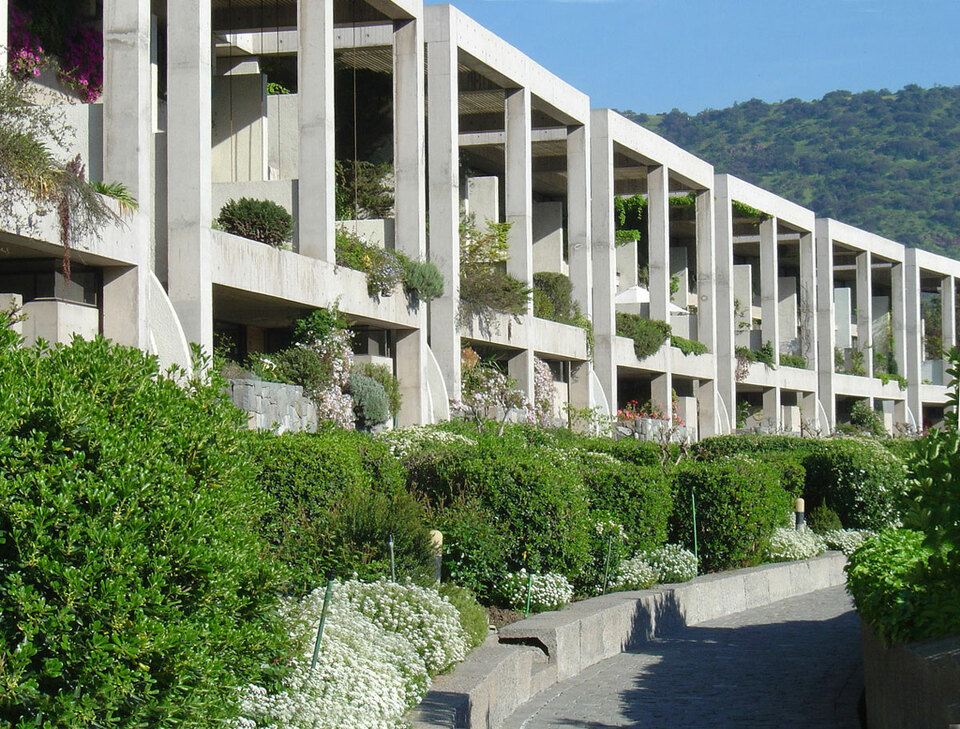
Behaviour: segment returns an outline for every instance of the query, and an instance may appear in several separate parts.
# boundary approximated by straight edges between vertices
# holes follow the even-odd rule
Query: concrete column
[[[715,214],[716,256],[716,348],[718,375],[718,394],[719,404],[725,416],[722,423],[722,432],[730,432],[736,428],[735,334],[734,301],[732,209],[728,185],[729,178],[725,175],[719,175],[715,177],[717,202]]]
[[[821,422],[821,428],[826,432],[832,432],[836,426],[836,408],[834,384],[834,355],[836,331],[834,300],[833,241],[830,220],[820,218],[816,221],[817,281],[818,292],[817,301],[817,325],[818,341],[816,366],[818,374],[819,398],[827,422]]]
[[[759,230],[760,242],[760,279],[762,330],[762,346],[769,342],[773,345],[774,364],[779,365],[780,338],[779,333],[779,267],[778,244],[778,221],[774,216],[760,222]]]
[[[614,299],[616,292],[616,256],[613,202],[615,193],[613,151],[612,140],[609,133],[609,110],[593,110],[591,114],[590,155],[591,181],[591,242],[593,276],[592,305],[595,344],[594,369],[613,414],[618,407],[617,370],[615,358],[615,314]]]
[[[459,199],[458,53],[455,38],[455,21],[448,6],[443,6],[427,16],[429,24],[427,49],[428,67],[427,83],[430,102],[427,109],[429,125],[428,145],[430,226],[429,231],[429,258],[440,270],[444,278],[444,295],[430,303],[430,344],[443,376],[449,399],[459,399],[461,394],[460,334],[458,324],[460,278]]]
[[[648,167],[647,178],[648,210],[647,208],[649,241],[648,254],[649,285],[650,289],[650,319],[669,323],[670,283],[669,248],[670,233],[669,228],[669,169],[665,166]]]
[[[298,0],[298,73],[299,127],[298,240],[300,254],[331,262],[335,262],[335,150],[333,0]]]
[[[506,221],[512,224],[509,235],[510,256],[507,262],[508,273],[531,287],[533,282],[533,260],[532,243],[533,221],[532,178],[532,145],[531,96],[528,88],[507,90],[505,102],[505,207]],[[525,349],[509,361],[509,373],[517,382],[517,386],[525,392],[532,401],[534,396],[533,351],[529,349],[529,325],[532,319],[532,299],[528,304],[523,335],[514,338],[517,345]]]
[[[942,347],[944,351],[948,351],[957,344],[956,309],[956,279],[952,276],[946,276],[941,282],[941,305]]]
[[[571,406],[578,409],[589,408],[592,404],[590,400],[590,384],[592,367],[590,362],[584,362],[582,363],[571,363],[570,370],[569,393],[568,398]]]
[[[213,340],[211,265],[211,221],[213,217],[211,195],[211,168],[212,104],[211,100],[212,48],[211,3],[207,0],[167,0],[168,36],[168,166],[168,263],[169,295],[180,319],[187,339],[212,352]]]
[[[669,363],[665,373],[655,375],[651,381],[651,404],[656,407],[658,405],[666,416],[668,421],[672,422],[673,418],[672,395],[673,391],[672,380],[672,374],[669,370]]]
[[[905,279],[905,316],[904,337],[906,341],[907,366],[905,374],[908,380],[907,400],[908,414],[907,420],[918,429],[922,429],[923,423],[922,403],[920,391],[921,386],[923,350],[920,302],[921,291],[920,278],[920,269],[917,259],[917,249],[906,248],[904,265]]]
[[[872,332],[873,326],[872,303],[872,254],[867,250],[856,255],[856,287],[858,338],[858,347],[864,356],[866,374],[869,378],[873,376],[873,339]]]
[[[395,21],[393,60],[394,80],[394,156],[395,178],[395,248],[415,260],[423,260],[426,254],[424,167],[424,53],[420,20]],[[429,394],[426,386],[425,365],[427,358],[427,304],[420,302],[417,313],[418,329],[396,339],[397,372],[403,403],[399,421],[401,425],[421,424],[428,420]]]
[[[717,401],[719,391],[717,385],[718,376],[717,353],[717,295],[715,282],[716,252],[714,225],[714,202],[712,190],[704,190],[696,192],[697,297],[697,339],[706,345],[711,355],[712,380],[699,382],[699,412],[698,435],[702,438],[721,433],[720,410]]]
[[[810,428],[814,434],[823,427],[821,420],[817,392],[802,392],[800,396],[801,417],[804,428]]]
[[[781,388],[778,386],[763,389],[763,409],[764,417],[763,422],[767,425],[775,432],[779,432],[782,428]]]
[[[591,295],[593,275],[591,261],[590,230],[590,164],[589,131],[586,125],[569,128],[567,138],[567,230],[568,262],[574,298],[585,316],[590,317],[592,309]]]
[[[809,369],[817,368],[818,323],[817,318],[817,297],[815,237],[813,233],[803,233],[800,237],[799,249],[800,267],[800,288],[799,295],[801,347],[800,353],[806,361]],[[810,418],[811,414],[804,417]]]
[[[905,326],[906,311],[905,306],[905,266],[901,263],[894,263],[891,267],[891,321],[894,349],[893,353],[898,373],[905,376],[907,369],[907,358]],[[898,417],[898,422],[903,422]]]
[[[105,0],[103,9],[104,70],[103,117],[103,176],[105,180],[122,182],[138,201],[139,209],[127,222],[129,234],[136,242],[137,267],[124,274],[124,289],[130,288],[128,300],[122,301],[104,293],[103,335],[121,343],[146,349],[149,345],[149,331],[146,316],[149,277],[153,260],[152,232],[154,189],[152,169],[154,146],[151,53],[151,9],[149,0]],[[6,33],[0,35],[0,43],[6,43]]]

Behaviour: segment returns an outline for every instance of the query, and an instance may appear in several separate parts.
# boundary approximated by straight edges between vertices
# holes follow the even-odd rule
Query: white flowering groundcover
[[[501,585],[501,596],[508,605],[516,610],[524,610],[526,606],[527,596],[529,586],[531,612],[539,612],[558,609],[569,603],[573,597],[573,587],[563,575],[556,573],[536,574],[522,569],[516,573],[507,573]]]
[[[767,558],[773,562],[799,560],[813,558],[826,551],[827,546],[822,537],[805,526],[798,529],[791,527],[780,527],[776,529],[771,537],[767,550]]]
[[[241,716],[234,729],[386,729],[402,726],[402,715],[421,700],[430,684],[430,676],[465,658],[468,643],[456,608],[432,589],[380,580],[371,584],[353,580],[335,584],[315,669],[311,671],[311,660],[324,597],[324,588],[317,589],[300,601],[288,601],[283,609],[292,643],[297,647],[291,673],[276,693],[251,685],[241,696]]]

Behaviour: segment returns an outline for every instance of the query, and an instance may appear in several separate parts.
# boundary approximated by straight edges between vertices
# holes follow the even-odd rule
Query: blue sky
[[[657,113],[676,108],[691,113],[757,98],[767,101],[818,98],[832,90],[898,89],[913,82],[922,86],[960,85],[960,0],[454,0],[457,7],[568,82],[590,95],[593,106]]]

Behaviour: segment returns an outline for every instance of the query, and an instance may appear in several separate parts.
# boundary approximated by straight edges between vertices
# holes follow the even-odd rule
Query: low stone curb
[[[623,651],[634,649],[656,637],[669,635],[677,629],[844,583],[845,555],[836,551],[808,560],[774,564],[699,577],[685,584],[658,586],[651,590],[615,593],[574,603],[559,611],[539,614],[504,627],[468,656],[451,674],[438,677],[422,702],[407,717],[415,729],[498,729],[519,706],[555,683],[573,677],[586,668]]]

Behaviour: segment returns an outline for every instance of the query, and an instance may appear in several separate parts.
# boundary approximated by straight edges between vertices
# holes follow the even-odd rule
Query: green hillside
[[[831,217],[916,247],[960,258],[960,86],[925,89],[912,85],[897,92],[884,90],[858,93],[837,90],[809,103],[796,99],[770,104],[755,99],[726,109],[705,111],[693,116],[675,110],[666,114],[652,115],[624,112],[628,117],[714,164],[716,172],[728,172],[815,210],[821,217]]]

